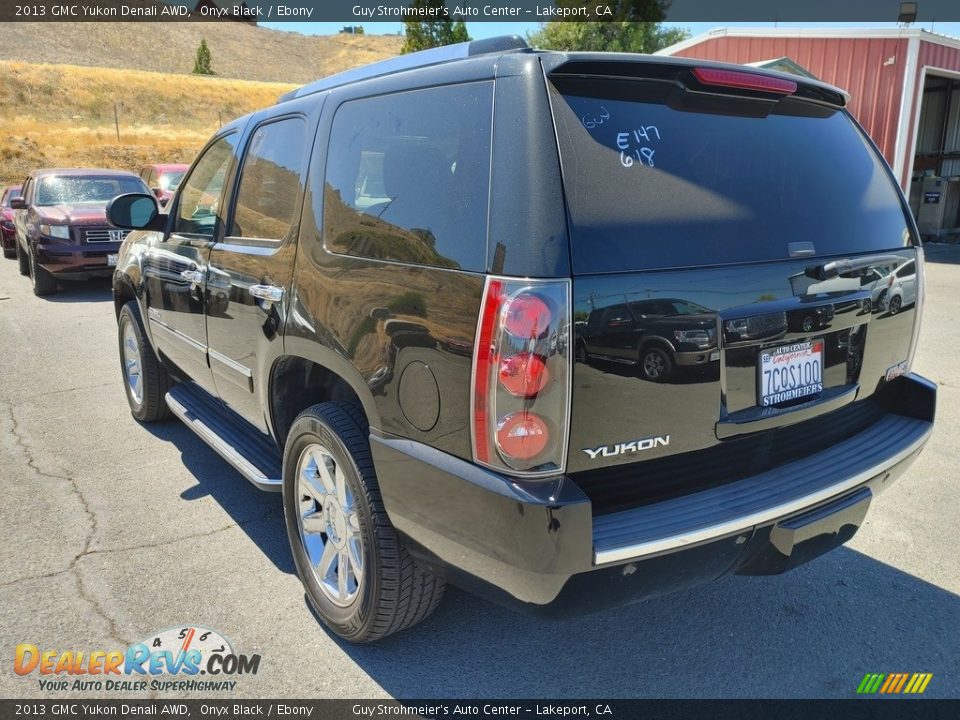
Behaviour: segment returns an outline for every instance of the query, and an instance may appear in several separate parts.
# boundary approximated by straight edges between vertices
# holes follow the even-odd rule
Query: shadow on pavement
[[[50,302],[59,303],[84,302],[96,302],[112,300],[112,286],[110,278],[99,278],[86,281],[60,281],[58,285],[58,292],[40,299]]]
[[[925,261],[935,263],[960,264],[960,244],[936,243],[928,243],[923,244]]]
[[[353,646],[331,636],[362,670],[394,697],[614,698],[641,697],[851,697],[866,672],[933,672],[925,697],[960,697],[960,597],[845,547],[784,575],[767,577],[729,577],[695,589],[580,618],[556,621],[518,614],[451,587],[436,614],[418,627],[371,646]],[[222,506],[281,572],[293,573],[279,493],[261,493],[179,422],[172,421],[144,426],[159,438],[175,445],[198,484],[181,495],[187,502],[210,494]],[[316,633],[328,632],[318,619]],[[303,612],[311,612],[304,597]]]
[[[948,697],[960,695],[960,635],[954,631],[960,610],[960,597],[849,549],[843,548],[785,575],[763,578],[729,577],[709,585],[624,608],[572,620],[550,621],[520,615],[453,589],[448,594],[435,616],[417,628],[372,646],[339,645],[386,691],[397,697],[605,698],[610,697],[851,697],[866,672],[934,672],[927,696]]]
[[[219,504],[280,571],[293,574],[295,570],[286,533],[280,494],[258,490],[177,419],[165,422],[142,425],[158,439],[173,443],[180,451],[183,464],[196,478],[197,484],[180,494],[184,500],[191,501],[209,495]]]

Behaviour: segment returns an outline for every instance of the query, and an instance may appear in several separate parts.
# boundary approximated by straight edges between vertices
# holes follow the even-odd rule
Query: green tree
[[[195,62],[193,70],[193,74],[208,75],[214,75],[211,62],[211,53],[204,37],[201,42],[196,51]]]
[[[401,52],[406,53],[463,42],[471,40],[464,21],[453,21],[447,17],[440,17],[435,20],[424,21],[416,20],[404,20],[404,28],[405,40]],[[413,0],[411,7],[426,9],[430,8],[441,10],[445,7],[444,0]]]
[[[651,53],[688,37],[689,33],[683,29],[662,27],[661,23],[670,4],[663,0],[614,0],[609,4],[613,14],[612,19],[601,21],[558,21],[542,24],[538,30],[528,34],[528,42],[535,47],[566,51],[598,51]],[[590,6],[585,0],[558,0],[557,5],[568,8]]]

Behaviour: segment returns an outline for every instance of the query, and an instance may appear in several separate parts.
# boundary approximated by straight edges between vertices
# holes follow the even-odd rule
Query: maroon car
[[[38,297],[56,292],[58,279],[83,279],[112,276],[120,244],[128,232],[111,227],[106,220],[105,209],[108,201],[120,194],[148,192],[148,188],[138,176],[130,172],[99,169],[46,169],[33,171],[23,183],[21,196],[10,201],[14,211],[15,245],[21,274],[32,277],[34,292]]]
[[[16,257],[14,219],[13,210],[10,205],[11,200],[20,195],[20,186],[10,186],[3,189],[0,199],[0,244],[2,244],[3,257],[8,258],[12,258]]]
[[[165,205],[173,196],[182,178],[189,168],[188,164],[150,164],[141,167],[139,175],[157,198],[161,206]]]

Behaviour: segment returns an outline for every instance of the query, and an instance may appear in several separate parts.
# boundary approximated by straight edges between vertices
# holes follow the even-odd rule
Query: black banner
[[[463,718],[551,720],[557,718],[590,718],[616,720],[834,720],[955,720],[960,714],[960,700],[907,700],[903,699],[839,700],[560,700],[383,700],[195,700],[159,699],[153,700],[39,699],[35,700],[0,700],[0,718],[73,718],[134,717],[174,718],[309,718],[313,720],[408,718],[458,719]]]
[[[0,0],[0,22],[37,21],[209,21],[286,22],[327,21],[352,23],[447,19],[474,22],[545,22],[557,20],[584,21],[621,21],[631,12],[628,0],[447,0],[442,8],[414,5],[413,0],[182,0],[23,0]],[[780,0],[675,0],[663,4],[664,21],[675,22],[799,21],[897,22],[903,9],[897,0],[807,0],[803,2]],[[956,0],[923,0],[913,9],[915,23],[960,21],[960,3]]]

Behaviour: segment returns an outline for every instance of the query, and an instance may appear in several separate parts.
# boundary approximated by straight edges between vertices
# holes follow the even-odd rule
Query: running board
[[[220,401],[192,382],[177,383],[166,395],[165,400],[172,412],[206,443],[242,475],[259,489],[267,491],[280,491],[282,486],[282,458],[272,439],[255,428]]]

